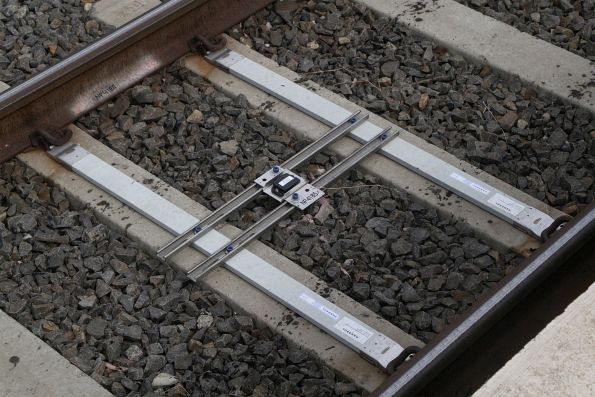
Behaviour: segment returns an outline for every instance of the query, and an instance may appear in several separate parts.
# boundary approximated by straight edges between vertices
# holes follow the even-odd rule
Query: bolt
[[[354,117],[353,116],[350,120],[349,118],[349,123],[353,124],[358,120]]]
[[[202,229],[200,226],[196,226],[194,229],[194,233],[197,234],[199,234],[202,230]]]
[[[232,252],[234,248],[232,247],[234,246],[229,245],[231,246],[227,246],[225,249],[226,253],[228,253]]]
[[[384,135],[383,133],[380,137],[381,140],[384,140],[388,137],[386,133]]]
[[[299,194],[296,192],[292,194],[292,199],[293,201],[297,201],[299,198]]]
[[[280,167],[278,165],[274,165],[276,166],[273,166],[272,171],[273,169],[273,173],[279,173],[280,171]]]

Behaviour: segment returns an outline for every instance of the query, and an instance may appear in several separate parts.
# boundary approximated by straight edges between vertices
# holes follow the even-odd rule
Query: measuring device
[[[229,244],[213,254],[203,262],[193,267],[188,273],[188,277],[195,281],[230,257],[277,222],[290,214],[296,209],[304,210],[326,195],[322,189],[357,164],[363,159],[396,137],[398,133],[388,128],[378,133],[376,137],[359,148],[328,171],[311,183],[292,170],[304,164],[313,156],[367,120],[368,116],[356,112],[330,130],[325,135],[296,154],[280,166],[276,165],[255,180],[252,185],[212,213],[203,220],[198,222],[157,251],[158,258],[166,260],[191,244],[229,216],[263,193],[282,203],[275,209],[244,232]]]
[[[308,200],[304,192],[297,192],[299,188],[304,186],[306,182],[296,174],[291,171],[304,164],[315,155],[360,125],[367,120],[368,115],[361,115],[360,111],[351,114],[331,129],[319,139],[313,142],[279,166],[274,167],[255,181],[252,185],[217,209],[204,219],[197,223],[175,238],[166,245],[158,250],[157,254],[160,259],[166,260],[191,244],[229,216],[253,200],[263,192],[278,200],[283,199],[289,194],[293,197],[294,192],[302,199],[298,201]]]
[[[229,258],[282,219],[290,215],[294,210],[299,209],[303,210],[325,195],[321,189],[327,186],[366,157],[398,135],[389,128],[380,133],[373,139],[355,151],[317,179],[311,184],[306,183],[293,173],[283,172],[280,168],[271,170],[257,180],[257,183],[262,184],[263,190],[276,199],[284,202],[237,237],[230,243],[190,270],[187,275],[191,280],[196,280]],[[275,187],[280,185],[285,186],[293,185],[292,188],[280,196],[275,193]]]

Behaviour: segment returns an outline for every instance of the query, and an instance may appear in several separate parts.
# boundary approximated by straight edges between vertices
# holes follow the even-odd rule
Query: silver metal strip
[[[408,352],[400,344],[381,333],[373,329],[248,250],[243,250],[235,256],[226,261],[224,266],[230,271],[316,325],[324,331],[361,354],[366,359],[385,369],[390,368],[395,361],[400,362]],[[48,152],[51,157],[64,164],[74,172],[115,197],[172,234],[178,235],[197,223],[198,219],[178,207],[140,183],[124,174],[78,145],[69,144],[62,147],[55,148]],[[207,256],[215,252],[219,247],[229,244],[230,240],[216,230],[212,230],[193,243],[193,247]]]
[[[297,207],[285,201],[276,208],[247,229],[228,244],[223,246],[216,252],[189,270],[188,277],[195,281],[219,265],[224,261],[232,257],[248,244],[282,219],[290,215]],[[398,134],[387,129],[383,131],[374,139],[363,145],[314,181],[312,184],[315,188],[324,188],[348,170],[356,166],[359,162],[395,137]]]
[[[541,211],[509,196],[503,192],[425,151],[401,138],[397,138],[381,149],[380,153],[437,184],[453,192],[507,222],[540,239],[546,238],[550,228],[558,221]],[[251,84],[322,122],[330,126],[334,126],[346,117],[350,112],[342,107],[301,86],[232,50],[227,49],[207,55],[207,60],[225,69],[233,75]],[[370,122],[366,122],[351,132],[350,136],[360,142],[368,142],[382,129]]]
[[[215,252],[203,261],[191,268],[187,275],[191,280],[196,281],[220,265],[223,261],[233,257],[255,239],[271,227],[278,223],[278,221],[290,215],[296,208],[284,202],[278,206],[227,244],[222,246]]]
[[[227,218],[230,215],[241,208],[261,193],[262,189],[254,183],[251,186],[230,200],[213,212],[203,220],[193,225],[156,252],[161,260],[166,260],[187,246]],[[315,141],[283,163],[283,167],[287,169],[292,169],[298,167],[303,164],[316,154],[367,120],[368,115],[361,115],[359,111],[350,114],[330,130],[322,137],[319,140]]]

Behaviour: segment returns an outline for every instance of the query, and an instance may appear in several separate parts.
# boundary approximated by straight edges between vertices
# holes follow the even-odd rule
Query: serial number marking
[[[319,195],[319,193],[318,191],[314,191],[300,201],[300,204],[305,205],[310,201],[312,201],[316,199]]]
[[[511,215],[516,216],[525,209],[525,207],[511,198],[509,198],[498,193],[497,193],[487,201],[500,209]]]
[[[94,96],[95,100],[99,101],[112,94],[117,91],[117,85],[113,84],[110,84],[110,85],[104,88],[103,88],[94,94]]]
[[[332,318],[335,320],[339,320],[339,316],[340,317],[337,313],[330,309],[314,298],[310,296],[306,293],[305,292],[300,295],[300,298],[323,313]]]
[[[464,184],[481,193],[487,196],[490,192],[490,190],[478,183],[474,182],[455,172],[454,172],[450,174],[450,177]]]
[[[353,340],[362,344],[365,344],[375,333],[364,325],[357,322],[347,317],[342,317],[334,326],[336,329]]]

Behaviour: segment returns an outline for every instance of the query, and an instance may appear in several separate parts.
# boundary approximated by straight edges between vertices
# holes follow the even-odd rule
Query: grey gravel
[[[53,0],[49,1],[31,0],[0,0],[0,81],[14,86],[57,63],[71,54],[85,47],[103,35],[113,31],[112,27],[106,26],[91,18],[85,7],[85,3],[91,3],[78,0]]]
[[[260,12],[232,30],[231,35],[281,64],[302,74],[304,80],[309,79],[390,120],[417,135],[537,198],[570,214],[574,214],[583,206],[593,201],[595,160],[595,122],[589,112],[551,98],[541,97],[531,88],[512,78],[503,79],[488,66],[470,63],[433,42],[419,38],[391,19],[377,17],[363,5],[343,0],[330,0],[322,2],[282,2]],[[301,66],[306,58],[310,60],[307,72]],[[576,86],[575,95],[579,99],[584,93]]]

